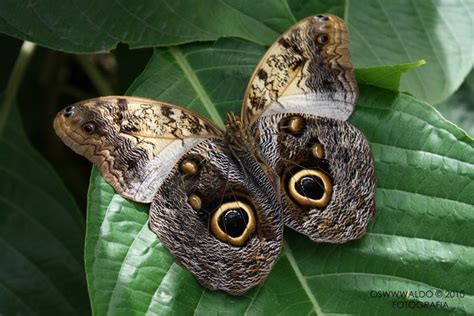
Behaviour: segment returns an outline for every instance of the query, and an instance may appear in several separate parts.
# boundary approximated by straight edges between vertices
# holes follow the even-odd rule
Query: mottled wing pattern
[[[191,149],[173,168],[164,180],[166,184],[160,187],[151,205],[150,212],[150,226],[177,261],[189,270],[204,287],[211,289],[220,289],[232,294],[241,294],[262,282],[268,275],[280,252],[282,242],[283,224],[281,220],[282,211],[273,187],[256,159],[249,152],[240,152],[237,158],[229,148],[226,141],[215,139],[208,139]],[[188,170],[184,167],[193,162],[196,167]]]
[[[296,116],[292,114],[274,114],[276,115],[259,118],[253,126],[253,132],[260,130],[259,141],[261,152],[267,163],[280,178],[280,199],[283,209],[283,218],[286,225],[318,242],[342,243],[363,237],[369,222],[375,215],[375,191],[376,183],[374,163],[367,140],[361,132],[347,122],[341,120],[302,114]],[[297,119],[301,130],[296,133],[287,131],[285,124]]]
[[[358,95],[358,91],[352,66],[350,61],[348,33],[344,22],[336,16],[327,14],[309,17],[299,22],[283,34],[268,50],[261,60],[252,76],[246,91],[242,109],[242,121],[250,126],[258,117],[270,115],[277,113],[304,113],[346,120],[353,111]]]
[[[211,122],[186,109],[153,100],[134,97],[108,96],[82,101],[67,107],[57,115],[54,124],[55,131],[65,144],[71,148],[77,153],[84,156],[97,166],[105,180],[112,185],[118,194],[135,201],[147,203],[151,202],[155,193],[165,177],[184,153],[194,146],[208,138],[223,138],[223,132]]]
[[[311,17],[301,21],[287,31],[271,46],[258,65],[247,89],[242,110],[242,119],[254,136],[262,159],[279,177],[279,195],[283,210],[284,224],[306,235],[314,241],[340,243],[359,238],[365,233],[368,224],[375,214],[375,174],[373,161],[368,143],[363,134],[345,121],[351,114],[357,101],[358,90],[350,60],[348,34],[344,21],[332,15],[324,14]]]
[[[149,225],[178,262],[189,270],[203,286],[212,289],[220,289],[232,294],[241,294],[260,283],[267,277],[281,250],[283,223],[317,241],[338,243],[361,237],[374,213],[375,176],[373,162],[367,141],[359,131],[345,121],[353,111],[358,94],[348,50],[348,35],[344,22],[333,15],[318,15],[301,21],[282,35],[270,48],[258,65],[251,79],[244,99],[240,121],[230,114],[226,133],[208,120],[183,108],[157,101],[132,97],[111,96],[82,101],[66,108],[57,115],[54,124],[56,132],[64,143],[96,165],[105,179],[120,195],[138,202],[151,203]]]

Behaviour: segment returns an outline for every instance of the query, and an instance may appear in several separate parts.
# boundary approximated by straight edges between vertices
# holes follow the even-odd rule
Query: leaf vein
[[[308,285],[306,281],[304,276],[299,268],[295,258],[294,257],[292,253],[288,243],[284,240],[283,250],[282,252],[287,258],[297,277],[297,278],[306,294],[317,314],[323,315],[323,313],[316,299]]]
[[[221,117],[217,111],[213,103],[203,87],[200,82],[191,66],[185,58],[179,48],[175,47],[169,47],[168,49],[175,59],[177,63],[182,70],[185,76],[198,95],[202,102],[204,107],[213,121],[221,127],[223,127],[224,123]]]

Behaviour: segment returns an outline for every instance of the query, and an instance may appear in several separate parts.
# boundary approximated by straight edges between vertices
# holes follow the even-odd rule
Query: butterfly
[[[54,122],[55,131],[65,144],[91,161],[117,193],[130,200],[150,204],[149,226],[180,264],[189,270],[204,287],[239,295],[262,282],[267,277],[281,250],[285,225],[318,242],[341,243],[362,237],[375,213],[375,178],[374,163],[367,140],[361,132],[346,122],[357,102],[358,91],[348,49],[348,34],[344,22],[334,15],[323,14],[306,18],[289,29],[270,47],[257,66],[245,92],[240,117],[229,113],[225,131],[206,118],[179,106],[154,100],[128,96],[108,96],[82,101],[67,107],[58,113]]]

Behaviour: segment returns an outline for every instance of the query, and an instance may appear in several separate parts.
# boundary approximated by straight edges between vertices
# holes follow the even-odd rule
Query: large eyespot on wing
[[[239,155],[239,161],[227,150],[225,141],[209,139],[194,147],[181,159],[164,180],[164,184],[159,188],[150,208],[150,227],[178,262],[191,272],[202,285],[209,289],[222,290],[234,295],[238,295],[261,283],[268,275],[281,250],[283,224],[281,218],[281,208],[277,201],[275,191],[255,158],[248,154]]]
[[[83,156],[96,165],[107,182],[113,186],[117,193],[129,199],[139,202],[148,203],[152,201],[155,192],[178,159],[191,148],[207,138],[222,138],[223,133],[220,129],[208,120],[186,109],[173,105],[153,100],[135,97],[109,96],[82,101],[67,107],[58,113],[54,121],[54,129],[63,142],[77,153]]]
[[[284,210],[284,224],[290,227],[318,242],[342,243],[351,240],[361,238],[365,232],[368,224],[375,214],[375,187],[376,181],[374,164],[368,143],[363,134],[349,123],[336,119],[320,117],[304,114],[278,114],[259,118],[251,128],[260,130],[259,145],[262,155],[267,163],[280,177],[280,195]]]
[[[249,126],[259,117],[279,113],[304,113],[346,120],[352,112],[357,101],[358,91],[352,65],[350,61],[348,32],[345,23],[335,15],[323,14],[309,17],[299,22],[283,34],[267,51],[259,63],[249,82],[242,107],[242,121]]]

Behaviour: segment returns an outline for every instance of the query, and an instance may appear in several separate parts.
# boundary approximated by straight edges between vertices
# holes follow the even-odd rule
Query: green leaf
[[[80,53],[106,51],[115,48],[120,41],[134,47],[168,46],[196,41],[214,40],[220,37],[239,37],[262,44],[269,43],[295,21],[285,0],[266,0],[257,2],[249,0],[238,1],[228,0],[201,0],[198,4],[194,1],[173,1],[161,0],[143,3],[120,0],[116,1],[70,0],[60,4],[53,0],[40,1],[30,4],[25,1],[8,0],[0,2],[0,31],[57,50]]]
[[[69,315],[84,314],[89,311],[83,261],[84,221],[79,210],[68,191],[49,164],[28,142],[17,112],[14,108],[6,122],[5,130],[0,139],[0,252],[2,256],[0,263],[0,314],[5,315],[63,314]]]
[[[474,141],[461,130],[445,120],[430,106],[410,96],[371,86],[360,85],[360,100],[351,120],[368,138],[375,158],[378,186],[376,198],[378,213],[364,239],[341,245],[318,244],[290,230],[285,231],[284,249],[271,274],[264,284],[239,297],[206,290],[199,285],[189,272],[177,265],[158,239],[148,228],[147,206],[131,202],[119,197],[94,168],[90,185],[86,246],[86,267],[93,311],[98,315],[160,314],[198,314],[259,315],[263,314],[306,315],[329,313],[387,314],[411,309],[393,309],[393,300],[402,304],[440,302],[448,305],[428,309],[431,314],[474,313],[474,243],[471,237],[474,226],[474,166]],[[183,105],[210,116],[217,112],[222,116],[229,110],[238,111],[247,81],[265,48],[239,40],[222,40],[212,44],[200,44],[156,50],[144,72],[129,89],[129,94],[152,97]],[[378,297],[375,291],[441,291],[444,297],[446,290],[464,291],[465,297],[448,298]]]
[[[295,0],[288,0],[288,4],[296,19],[300,20],[312,14],[323,13],[330,13],[341,17],[345,17],[345,11],[348,6],[347,0],[315,0],[311,1]]]
[[[370,85],[394,91],[399,91],[401,78],[404,73],[414,69],[421,66],[425,64],[425,60],[421,60],[411,63],[394,65],[378,66],[374,67],[360,68],[356,69],[356,74],[357,82],[360,84]]]
[[[188,45],[178,48],[156,49],[153,56],[142,75],[138,77],[128,90],[127,94],[150,97],[186,106],[192,110],[208,116],[222,126],[223,119],[228,111],[240,112],[240,106],[246,84],[249,79],[249,74],[253,72],[257,61],[265,51],[264,47],[248,42],[236,40],[224,39],[211,44],[207,43]]]
[[[7,84],[12,68],[13,70],[14,63],[22,44],[22,42],[16,39],[0,34],[0,42],[3,48],[0,52],[0,58],[3,62],[3,67],[0,73],[0,87],[5,87]]]
[[[401,88],[420,99],[437,104],[457,90],[473,66],[473,42],[472,13],[474,9],[474,2],[466,0],[441,0],[433,1],[403,0],[397,1],[363,0],[354,1],[344,0],[291,0],[237,1],[233,0],[217,1],[213,0],[193,1],[171,1],[161,0],[147,3],[118,1],[69,0],[60,5],[54,0],[37,1],[32,5],[23,1],[8,0],[0,2],[0,31],[24,39],[58,50],[78,53],[106,51],[115,47],[120,41],[134,47],[168,46],[197,41],[213,40],[223,37],[239,37],[260,44],[269,45],[286,29],[298,20],[310,15],[327,11],[343,17],[348,23],[350,32],[352,60],[357,68],[408,63],[422,59],[427,60],[427,65],[410,73],[402,79]]]
[[[449,0],[427,1],[410,0],[392,1],[370,0],[346,1],[346,13],[345,18],[349,25],[352,59],[356,68],[390,64],[400,64],[422,59],[426,60],[427,64],[423,67],[416,69],[403,77],[401,85],[402,90],[406,90],[418,98],[433,103],[437,103],[446,98],[458,89],[472,67],[474,58],[473,45],[472,13],[474,9],[474,2],[463,0]]]

